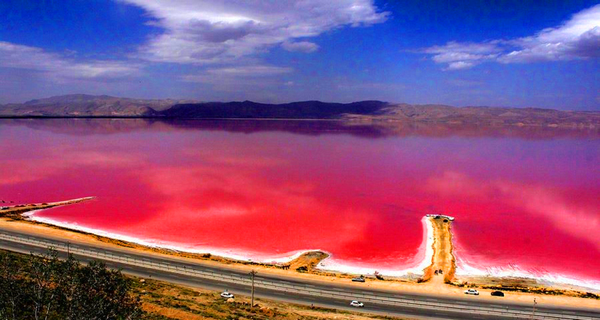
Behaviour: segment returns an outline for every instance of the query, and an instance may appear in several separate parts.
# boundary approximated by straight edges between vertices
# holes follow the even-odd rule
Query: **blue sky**
[[[20,102],[30,99],[70,93],[104,94],[140,98],[187,98],[209,101],[252,100],[264,102],[282,102],[313,99],[345,102],[370,99],[421,104],[438,103],[460,106],[474,105],[536,107],[582,110],[600,110],[600,7],[599,1],[468,1],[277,0],[272,1],[199,0],[3,0],[0,4],[0,103]]]

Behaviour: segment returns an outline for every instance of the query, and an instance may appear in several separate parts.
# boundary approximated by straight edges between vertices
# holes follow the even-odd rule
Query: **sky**
[[[516,0],[408,1],[359,0],[60,0],[1,0],[0,5],[0,103],[17,103],[36,98],[75,93],[100,94],[137,98],[173,98],[212,101],[250,100],[273,103],[306,100],[341,102],[372,100],[418,104],[446,104],[458,106],[500,106],[552,108],[570,110],[600,110],[600,2],[583,0],[545,1]]]

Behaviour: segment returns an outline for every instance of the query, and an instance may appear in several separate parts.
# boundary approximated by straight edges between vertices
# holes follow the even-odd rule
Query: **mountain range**
[[[120,98],[103,95],[99,96],[79,94],[32,100],[24,103],[0,105],[0,118],[41,118],[50,117],[73,118],[154,118],[177,119],[316,119],[338,120],[364,124],[392,125],[400,123],[435,123],[481,125],[506,125],[529,126],[582,128],[594,129],[600,128],[600,112],[592,111],[567,111],[533,108],[483,107],[479,106],[469,107],[458,107],[431,104],[425,105],[395,104],[379,101],[362,101],[350,103],[330,103],[318,101],[307,101],[278,104],[266,104],[249,101],[233,102],[204,102],[192,100],[158,99],[140,99]]]

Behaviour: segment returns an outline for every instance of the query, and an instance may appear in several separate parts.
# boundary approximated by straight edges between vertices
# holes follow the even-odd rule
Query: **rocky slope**
[[[269,118],[282,119],[336,119],[341,117],[346,114],[377,115],[389,104],[379,101],[363,101],[344,104],[340,103],[327,103],[319,101],[309,101],[295,102],[283,104],[269,104],[257,103],[250,101],[244,101],[242,102],[232,102],[220,103],[216,102],[193,104],[182,104],[176,105],[169,109],[162,111],[160,114],[166,117],[173,118],[257,118],[267,119]]]
[[[562,111],[549,109],[490,107],[455,107],[444,105],[424,105],[394,104],[378,101],[364,101],[349,103],[329,103],[317,101],[306,101],[281,104],[266,104],[249,101],[235,102],[201,102],[185,100],[148,100],[86,95],[78,94],[29,101],[22,104],[11,104],[0,106],[0,117],[19,117],[23,118],[46,117],[125,117],[148,118],[184,119],[339,119],[354,123],[394,126],[408,123],[419,124],[426,123],[479,126],[525,126],[600,129],[600,111]]]
[[[80,94],[72,95],[59,96],[42,99],[31,100],[22,104],[11,104],[0,106],[0,116],[11,117],[154,117],[159,116],[159,112],[179,103],[192,102],[188,100],[149,100],[122,98],[118,98],[104,95],[98,96]]]
[[[423,123],[441,123],[445,124],[499,126],[505,125],[528,126],[583,128],[600,128],[600,112],[594,111],[563,111],[550,109],[528,108],[484,107],[455,107],[443,105],[420,105],[398,104],[384,107],[378,115],[371,115],[349,114],[344,116],[345,119],[354,121],[376,123],[402,122]]]

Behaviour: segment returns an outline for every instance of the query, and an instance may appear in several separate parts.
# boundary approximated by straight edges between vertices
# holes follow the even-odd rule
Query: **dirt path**
[[[61,206],[73,204],[91,200],[92,200],[96,197],[83,197],[85,198],[80,198],[62,201],[45,203],[39,203],[21,204],[6,206],[2,206],[0,212],[0,217],[8,217],[16,219],[21,219],[25,218],[22,215],[27,212],[32,211],[51,208]]]
[[[424,282],[430,281],[439,284],[453,282],[456,266],[453,251],[451,227],[452,221],[444,217],[428,217],[433,227],[434,239],[433,247],[434,251],[431,265],[425,269],[424,274],[421,281]]]

